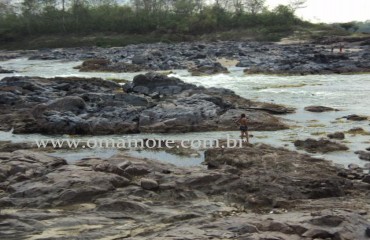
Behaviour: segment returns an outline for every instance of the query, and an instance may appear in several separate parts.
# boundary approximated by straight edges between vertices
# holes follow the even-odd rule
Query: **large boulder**
[[[167,76],[152,72],[150,72],[144,75],[142,74],[135,76],[132,83],[129,83],[124,86],[124,90],[127,92],[133,92],[148,95],[156,94],[163,95],[171,95],[180,93],[185,90],[192,89],[196,89],[197,87],[195,85],[186,83],[177,78]]]
[[[140,114],[139,129],[143,132],[178,132],[201,131],[217,130],[218,126],[216,121],[222,109],[212,102],[192,96],[193,97],[184,98],[170,102],[162,103],[153,108],[145,110]]]

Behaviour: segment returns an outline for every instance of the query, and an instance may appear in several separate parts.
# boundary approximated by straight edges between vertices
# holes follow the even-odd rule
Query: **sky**
[[[307,7],[302,9],[297,10],[297,15],[302,18],[316,23],[321,22],[327,23],[342,22],[359,21],[363,21],[370,20],[370,0],[307,0],[305,6]],[[271,8],[280,4],[288,4],[291,0],[266,0],[267,6],[268,4]]]

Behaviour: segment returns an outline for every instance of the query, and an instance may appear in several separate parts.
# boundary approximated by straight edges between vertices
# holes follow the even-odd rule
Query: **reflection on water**
[[[350,75],[327,75],[291,76],[244,75],[242,68],[232,67],[229,74],[222,74],[211,76],[204,76],[194,77],[184,70],[175,71],[170,76],[178,77],[187,82],[210,87],[222,87],[227,88],[248,99],[282,104],[297,108],[296,113],[283,116],[293,128],[288,130],[271,132],[253,132],[252,142],[261,142],[295,150],[292,142],[297,139],[316,138],[325,137],[327,133],[332,133],[338,131],[346,131],[355,127],[361,127],[366,131],[370,131],[369,121],[358,122],[348,121],[340,118],[349,114],[370,115],[370,74]],[[0,77],[17,75],[51,77],[60,76],[101,77],[107,79],[114,78],[131,80],[137,73],[82,73],[73,68],[82,62],[44,61],[21,59],[13,59],[8,61],[1,62],[2,68],[15,70],[19,73],[0,75]],[[346,134],[346,138],[343,142],[351,149],[346,152],[336,152],[318,156],[332,160],[336,163],[347,165],[352,162],[363,166],[366,162],[357,158],[353,151],[362,150],[370,146],[370,137],[365,135],[354,135]],[[174,140],[208,138],[214,139],[225,138],[227,133],[233,138],[237,138],[240,134],[235,130],[234,132],[218,132],[175,134],[151,134],[129,135],[134,138],[166,138]],[[38,134],[26,135],[14,135],[10,133],[0,132],[0,140],[11,140],[15,142],[32,141],[36,138],[46,137]],[[336,112],[316,113],[307,112],[302,109],[310,105],[322,105],[340,109]],[[134,153],[149,158],[156,157],[160,160],[172,158],[164,152],[156,153],[142,151]],[[119,138],[127,138],[127,135],[116,135],[108,137]],[[200,158],[187,161],[193,163],[201,163]],[[74,155],[83,154],[82,150],[81,153],[71,153],[71,159]],[[179,164],[177,160],[167,160]],[[85,153],[100,154],[89,152]]]

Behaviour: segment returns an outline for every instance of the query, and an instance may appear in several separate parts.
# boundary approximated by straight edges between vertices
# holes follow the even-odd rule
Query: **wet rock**
[[[369,118],[365,116],[361,116],[354,114],[346,116],[342,117],[344,118],[351,121],[363,121],[368,119]]]
[[[307,106],[309,107],[305,107],[304,110],[312,112],[324,112],[333,111],[337,111],[339,110],[330,107],[320,106]]]
[[[229,73],[229,72],[226,67],[224,67],[218,62],[214,62],[210,63],[207,63],[199,65],[193,68],[189,69],[189,72],[191,72],[192,76],[196,76],[211,75],[223,73]]]
[[[370,161],[370,152],[364,151],[357,151],[354,153],[358,154],[359,158],[363,160]]]
[[[324,153],[336,151],[342,151],[349,150],[347,149],[349,148],[342,144],[324,139],[314,140],[316,139],[309,139],[311,138],[304,140],[295,140],[294,145],[299,149],[303,149],[309,152],[316,153],[314,152],[319,152]]]
[[[154,190],[158,189],[159,185],[158,185],[157,181],[156,181],[152,179],[143,178],[140,180],[140,184],[143,189],[150,190]]]
[[[345,134],[341,132],[336,132],[334,133],[326,135],[331,139],[337,139],[341,140],[345,139]]]

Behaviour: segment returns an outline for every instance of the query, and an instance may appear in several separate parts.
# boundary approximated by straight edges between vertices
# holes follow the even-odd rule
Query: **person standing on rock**
[[[238,123],[240,127],[239,127],[241,132],[241,136],[240,136],[243,140],[245,136],[246,138],[247,143],[249,143],[248,128],[247,123],[248,125],[248,121],[247,118],[245,114],[241,114],[240,118],[237,120],[236,121],[237,125]]]

